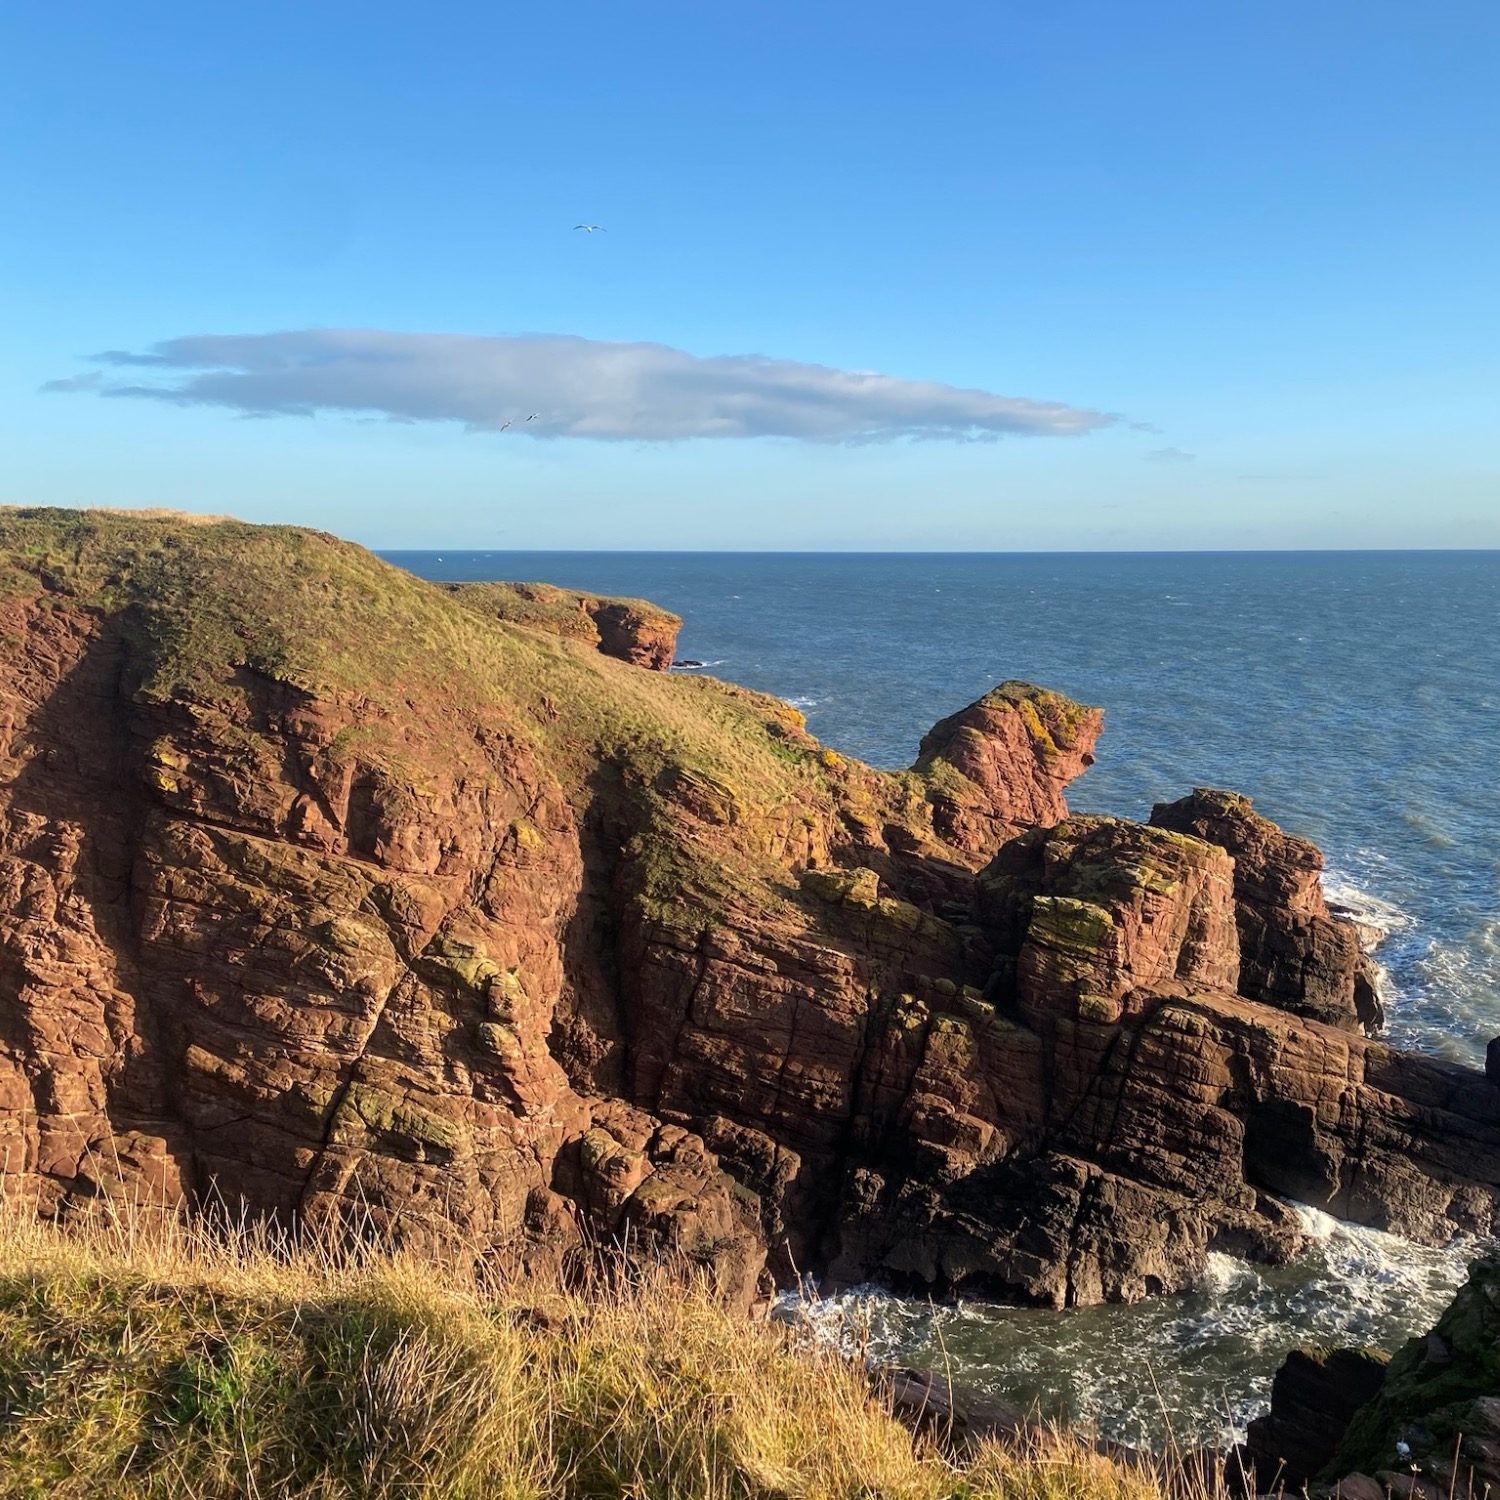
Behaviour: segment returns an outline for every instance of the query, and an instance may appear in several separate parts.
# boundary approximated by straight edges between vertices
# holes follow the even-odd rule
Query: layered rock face
[[[1349,922],[1332,918],[1321,888],[1322,854],[1311,842],[1287,835],[1253,810],[1247,797],[1201,788],[1179,802],[1158,804],[1152,811],[1151,824],[1195,836],[1224,848],[1234,857],[1235,912],[1240,942],[1240,992],[1251,998],[1330,1024],[1378,1030],[1383,1020],[1372,963],[1362,950],[1357,929]]]
[[[971,1285],[1059,1305],[1140,1295],[1188,1285],[1213,1247],[1276,1260],[1294,1253],[1302,1239],[1288,1197],[1432,1242],[1494,1226],[1500,1125],[1495,1092],[1478,1072],[1400,1054],[1348,1029],[1327,1027],[1233,992],[1237,967],[1233,862],[1223,848],[1189,836],[1109,819],[1075,818],[1010,842],[978,879],[977,924],[993,946],[993,969],[981,992],[932,1018],[917,1060],[897,1066],[899,1109],[872,1133],[883,1143],[842,1216],[838,1268],[850,1276],[874,1263],[885,1276],[932,1286]]]
[[[948,766],[966,782],[990,792],[989,804],[977,806],[968,798],[936,799],[934,823],[942,836],[955,845],[988,855],[1012,835],[1032,826],[1050,826],[1066,815],[1065,788],[1094,761],[1093,750],[1102,728],[1103,713],[1029,684],[1010,682],[1001,685],[965,709],[939,722],[920,742],[918,767],[927,770]]]
[[[611,1237],[683,1249],[745,1301],[764,1263],[1059,1304],[1129,1297],[1187,1284],[1215,1245],[1280,1258],[1299,1244],[1285,1195],[1427,1239],[1494,1227],[1500,1195],[1500,1092],[1474,1071],[1394,1052],[1359,1034],[1357,991],[1304,846],[1221,793],[1198,793],[1149,825],[1067,816],[1062,787],[1091,760],[1100,714],[1024,684],[1007,683],[929,734],[911,772],[879,773],[818,746],[788,706],[711,680],[644,671],[601,650],[606,638],[507,615],[492,595],[429,587],[328,536],[289,530],[26,511],[0,516],[0,1155],[6,1192],[62,1216],[105,1196],[232,1205],[287,1221],[330,1219],[536,1259]]]

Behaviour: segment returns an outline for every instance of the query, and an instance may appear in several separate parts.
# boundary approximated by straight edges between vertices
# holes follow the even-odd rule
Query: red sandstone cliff
[[[1307,846],[1211,793],[1147,826],[1066,816],[1061,789],[1091,759],[1099,712],[1011,683],[933,730],[912,772],[881,774],[821,749],[787,706],[711,680],[642,672],[577,639],[413,579],[334,539],[293,530],[26,511],[0,516],[0,1146],[6,1191],[62,1215],[119,1192],[167,1202],[221,1199],[285,1219],[345,1216],[411,1236],[459,1231],[479,1244],[551,1256],[587,1235],[678,1243],[747,1297],[764,1260],[1065,1304],[1184,1286],[1214,1245],[1283,1257],[1298,1244],[1287,1195],[1427,1239],[1494,1227],[1500,1198],[1500,1094],[1477,1072],[1395,1052],[1356,1033],[1358,947],[1322,906]]]

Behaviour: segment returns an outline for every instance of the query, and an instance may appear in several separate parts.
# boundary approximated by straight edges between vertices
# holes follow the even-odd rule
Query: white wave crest
[[[1323,883],[1325,898],[1335,915],[1344,917],[1358,927],[1365,950],[1370,951],[1397,933],[1410,930],[1415,924],[1414,919],[1395,903],[1374,895],[1356,884],[1340,872],[1330,870],[1325,875]]]

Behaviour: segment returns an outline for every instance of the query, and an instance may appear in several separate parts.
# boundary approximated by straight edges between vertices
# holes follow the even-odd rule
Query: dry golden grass
[[[235,522],[237,518],[224,514],[190,512],[168,507],[141,507],[87,506],[79,508],[83,514],[131,518],[139,520],[165,520],[186,525],[212,525]],[[0,511],[18,512],[35,508],[14,504],[0,504]]]
[[[889,1416],[862,1369],[776,1325],[753,1324],[723,1309],[701,1286],[667,1270],[578,1290],[521,1283],[398,1254],[356,1256],[117,1214],[69,1231],[0,1212],[0,1496],[126,1500],[333,1497],[503,1500],[507,1497],[818,1500],[889,1496],[923,1500],[1161,1500],[1166,1488],[1154,1472],[1114,1463],[1058,1433],[954,1457],[913,1436]],[[1198,1485],[1197,1500],[1220,1500]]]

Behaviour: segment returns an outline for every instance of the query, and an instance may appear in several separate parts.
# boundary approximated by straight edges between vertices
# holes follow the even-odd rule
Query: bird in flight
[[[525,420],[528,422],[535,420],[539,418],[541,414],[533,411]]]
[[[574,226],[575,230],[582,230],[591,234],[595,232],[607,232],[606,227],[595,224],[589,224],[581,223]]]
[[[499,430],[502,432],[512,426],[513,424],[512,420],[506,420]]]

